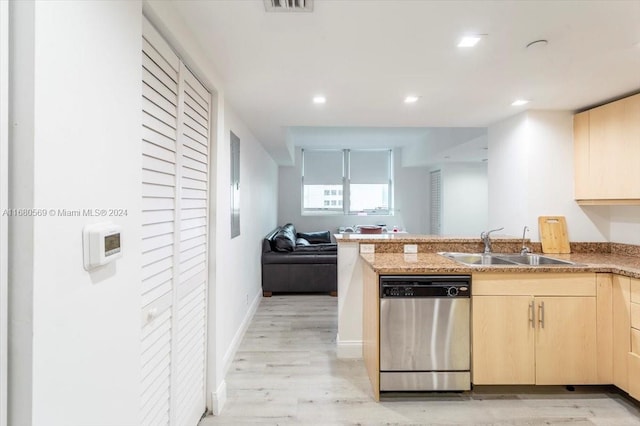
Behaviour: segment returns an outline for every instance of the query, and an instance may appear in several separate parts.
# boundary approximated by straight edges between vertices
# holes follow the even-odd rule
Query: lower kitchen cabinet
[[[472,371],[473,383],[477,385],[502,384],[535,384],[544,385],[593,384],[598,383],[597,318],[595,274],[549,274],[546,278],[536,274],[505,275],[493,274],[477,274],[473,276],[472,292],[473,364]]]
[[[612,282],[612,309],[613,345],[612,349],[613,355],[613,384],[629,393],[628,366],[628,354],[630,351],[630,278],[618,275],[613,275]]]

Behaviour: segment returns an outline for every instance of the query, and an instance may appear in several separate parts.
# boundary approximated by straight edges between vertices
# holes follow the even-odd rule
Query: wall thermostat
[[[98,223],[84,226],[83,232],[84,268],[88,271],[95,268],[109,263],[122,256],[121,241],[121,227],[112,223]]]

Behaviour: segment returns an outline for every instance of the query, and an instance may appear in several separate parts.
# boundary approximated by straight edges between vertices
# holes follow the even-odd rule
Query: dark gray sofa
[[[297,233],[293,224],[287,224],[274,230],[264,237],[262,248],[262,285],[264,297],[269,297],[274,293],[284,292],[291,293],[329,293],[333,296],[337,296],[337,244],[333,242],[329,231],[308,233]]]

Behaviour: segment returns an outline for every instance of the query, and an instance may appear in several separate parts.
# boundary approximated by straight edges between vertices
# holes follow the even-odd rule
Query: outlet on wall
[[[418,252],[416,244],[405,244],[404,247],[404,253],[409,253],[414,254]]]
[[[375,251],[375,245],[373,244],[360,244],[360,253],[374,253]]]

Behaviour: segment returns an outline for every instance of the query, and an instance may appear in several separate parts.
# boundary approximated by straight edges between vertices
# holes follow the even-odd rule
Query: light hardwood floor
[[[228,400],[220,416],[209,416],[201,421],[200,426],[225,425],[511,425],[590,425],[613,426],[640,425],[640,406],[609,387],[580,387],[573,393],[562,387],[476,387],[473,392],[444,394],[385,394],[379,404],[373,400],[362,360],[338,360],[335,353],[335,338],[337,330],[337,298],[319,295],[287,296],[264,298],[244,338],[227,377]]]

